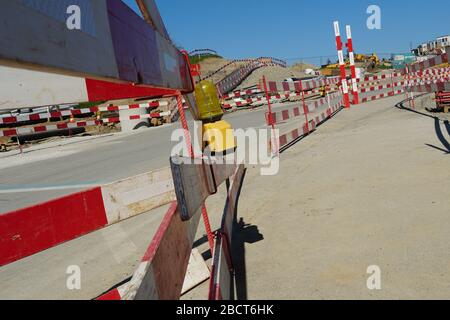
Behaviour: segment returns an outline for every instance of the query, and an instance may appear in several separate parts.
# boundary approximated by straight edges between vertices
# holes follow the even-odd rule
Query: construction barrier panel
[[[0,215],[0,267],[73,239],[151,210],[171,202],[176,198],[170,168],[154,171],[76,193],[43,203]]]
[[[100,296],[98,300],[178,300],[180,297],[195,236],[201,216],[201,205],[204,201],[204,197],[211,194],[208,190],[208,182],[202,177],[203,165],[199,166],[193,164],[187,169],[190,173],[183,177],[189,180],[182,182],[175,182],[175,186],[186,183],[191,187],[187,189],[181,188],[186,192],[177,196],[177,202],[173,202],[154,237],[139,266],[134,273],[130,281]],[[229,179],[228,195],[224,213],[224,219],[229,220],[228,215],[231,210],[235,212],[239,188],[243,182],[242,177],[245,169],[244,165],[235,166],[231,175],[223,172],[219,166],[212,170],[219,175],[214,175],[218,186],[220,182]],[[190,219],[186,219],[186,209],[189,213]],[[197,180],[196,184],[189,183]],[[233,199],[230,203],[229,199]]]
[[[172,112],[154,112],[147,114],[132,115],[125,117],[115,117],[92,120],[80,121],[72,121],[74,116],[85,116],[94,115],[98,112],[119,112],[125,110],[132,110],[168,106],[168,101],[153,101],[145,103],[119,106],[113,106],[95,107],[65,110],[57,112],[43,112],[24,115],[5,117],[0,118],[0,125],[10,127],[14,127],[27,126],[19,128],[11,128],[0,130],[0,137],[12,137],[20,135],[47,132],[57,130],[79,128],[93,126],[99,126],[106,123],[119,123],[125,120],[134,120],[160,118],[170,116]],[[27,125],[25,122],[29,122],[54,119],[54,118],[71,117],[69,121],[50,124]]]
[[[235,274],[233,264],[232,253],[231,249],[233,244],[234,231],[234,227],[237,222],[237,208],[238,198],[245,172],[244,166],[240,166],[232,178],[228,181],[227,186],[228,191],[227,198],[220,229],[216,235],[211,271],[209,294],[209,300],[231,300],[233,296],[233,283]]]

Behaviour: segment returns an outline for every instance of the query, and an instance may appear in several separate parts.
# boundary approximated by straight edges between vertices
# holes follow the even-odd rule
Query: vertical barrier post
[[[340,67],[341,79],[344,103],[345,108],[350,108],[350,103],[348,86],[347,82],[346,77],[345,63],[343,53],[343,46],[341,38],[339,26],[339,22],[335,20],[334,25],[336,40],[336,45],[338,53],[339,63]]]
[[[392,71],[391,76],[390,74],[391,78],[392,94],[392,96],[395,96],[395,92],[394,81],[394,77],[395,71]]]
[[[406,67],[407,73],[407,84],[410,88],[411,84],[411,80],[410,67],[407,63]],[[413,108],[414,108],[414,97],[412,92],[409,92],[409,96],[408,94],[410,100],[409,101],[409,106]]]
[[[408,98],[408,91],[407,89],[410,84],[408,81],[407,74],[408,76],[408,65],[406,65],[405,68],[406,72],[403,76],[404,84],[405,82],[404,86],[404,90],[405,100],[409,99]]]
[[[327,91],[331,90],[331,85],[329,89],[328,78],[325,78],[325,92],[327,99],[328,107],[331,108],[331,104],[329,92]]]
[[[352,36],[351,29],[351,25],[346,25],[347,41],[348,41],[347,45],[349,56],[351,72],[352,81],[352,85],[353,103],[355,105],[359,104],[358,86],[357,82],[356,73],[356,69],[354,55]]]
[[[20,154],[23,154],[23,150],[22,146],[20,142],[19,133],[16,133],[16,137],[18,146],[19,148]]]
[[[195,158],[194,151],[192,144],[189,131],[183,105],[183,99],[181,93],[178,93],[176,97],[177,101],[177,105],[180,116],[180,120],[183,128],[187,147],[190,158]],[[205,204],[203,204],[202,209],[202,216],[211,252],[213,255],[214,247],[214,236],[212,232],[210,224],[208,215]]]
[[[269,115],[269,124],[272,128],[271,133],[272,146],[274,146],[275,150],[275,155],[279,155],[279,148],[278,141],[276,141],[275,126],[272,115],[272,107],[270,99],[270,95],[268,90],[267,83],[265,76],[263,76],[263,85],[268,105]]]
[[[302,93],[302,101],[305,118],[306,122],[307,134],[311,133],[310,132],[309,122],[308,117],[309,110],[306,104],[305,100],[305,96],[303,88],[302,82],[300,79],[300,89]]]

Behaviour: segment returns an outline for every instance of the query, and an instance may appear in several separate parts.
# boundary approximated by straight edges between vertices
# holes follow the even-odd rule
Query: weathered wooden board
[[[117,0],[49,0],[43,1],[25,0],[0,1],[0,65],[42,72],[41,81],[19,86],[17,78],[9,76],[1,70],[0,77],[7,88],[16,87],[6,97],[2,97],[1,109],[13,109],[20,104],[24,107],[102,100],[108,100],[150,96],[166,94],[163,90],[155,92],[150,89],[165,89],[189,92],[193,89],[188,66],[183,55],[171,42],[153,0],[145,0],[146,8],[150,8],[153,27],[121,1]],[[70,30],[65,21],[72,15],[67,13],[67,8],[72,5],[79,6],[81,17],[81,30]],[[30,105],[26,99],[16,98],[26,96],[28,87],[38,88],[33,91],[35,98],[43,91],[48,96],[44,99],[38,99],[35,105]],[[51,75],[48,82],[45,74],[58,74],[65,87],[76,81],[73,91],[61,90],[61,86],[55,85]],[[79,78],[78,80],[66,78],[67,76]],[[23,75],[21,79],[23,85]]]

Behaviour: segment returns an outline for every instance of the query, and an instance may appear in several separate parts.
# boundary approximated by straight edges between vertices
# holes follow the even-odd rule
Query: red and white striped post
[[[347,24],[346,28],[347,40],[347,45],[349,56],[352,81],[353,105],[354,104],[355,105],[359,104],[358,85],[357,83],[356,70],[354,55],[352,36],[351,30],[351,26]]]
[[[344,97],[344,102],[345,108],[350,108],[350,103],[348,85],[347,86],[346,75],[345,64],[343,52],[343,44],[341,40],[341,38],[339,26],[339,22],[335,20],[334,25],[336,39],[336,43],[338,54],[340,68],[341,76],[342,89]]]
[[[310,132],[310,130],[308,116],[309,110],[306,104],[305,100],[305,96],[303,88],[302,81],[299,81],[300,85],[300,89],[302,93],[302,103],[305,117],[307,133],[308,135]]]
[[[265,76],[263,76],[262,81],[263,86],[265,93],[268,106],[269,116],[269,121],[268,125],[272,126],[271,127],[271,144],[274,148],[276,150],[272,150],[275,156],[278,156],[280,152],[279,144],[277,140],[277,137],[275,129],[275,123],[272,116],[272,108],[270,94],[268,89],[267,82]]]

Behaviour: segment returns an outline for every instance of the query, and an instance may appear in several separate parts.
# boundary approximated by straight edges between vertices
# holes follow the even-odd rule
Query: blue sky
[[[300,58],[321,56],[336,55],[333,21],[339,20],[344,34],[346,24],[352,25],[355,52],[399,53],[409,51],[410,43],[415,47],[420,43],[450,33],[450,1],[440,0],[412,0],[408,1],[402,0],[288,0],[271,1],[267,0],[191,0],[156,0],[160,12],[173,41],[189,50],[200,48],[213,48],[226,58],[242,58],[262,56],[271,56],[294,61]],[[367,7],[372,4],[380,5],[382,16],[382,30],[369,30],[366,26],[366,21],[369,16],[366,12]],[[318,63],[318,59],[306,59]],[[133,4],[135,0],[124,0]]]

